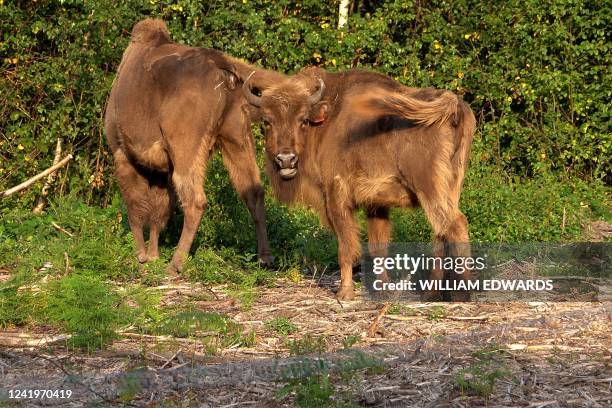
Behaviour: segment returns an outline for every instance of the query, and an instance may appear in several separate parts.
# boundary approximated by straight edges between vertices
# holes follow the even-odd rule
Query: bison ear
[[[322,101],[312,106],[309,115],[309,122],[315,125],[318,125],[322,123],[326,120],[327,114],[329,107],[328,102]]]

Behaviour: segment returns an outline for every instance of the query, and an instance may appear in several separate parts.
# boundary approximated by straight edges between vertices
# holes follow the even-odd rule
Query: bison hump
[[[169,42],[171,41],[169,32],[166,25],[162,20],[156,19],[146,19],[137,23],[132,30],[131,39],[132,42],[144,43],[159,44]]]

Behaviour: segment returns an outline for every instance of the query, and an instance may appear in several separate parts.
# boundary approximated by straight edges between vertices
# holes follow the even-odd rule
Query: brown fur
[[[366,208],[368,215],[368,233],[371,250],[384,254],[391,230],[388,214],[391,207],[422,207],[434,231],[434,246],[436,254],[443,254],[446,243],[466,243],[453,251],[454,255],[469,256],[467,221],[459,209],[459,198],[475,127],[475,118],[469,106],[448,91],[405,87],[381,74],[356,70],[339,73],[331,73],[315,68],[308,68],[296,75],[263,90],[259,113],[266,123],[267,168],[275,195],[285,203],[303,202],[315,209],[325,224],[330,225],[338,237],[341,274],[340,300],[353,298],[352,267],[360,254],[359,229],[354,215],[357,208]],[[297,174],[287,181],[280,176],[280,164],[274,163],[278,153],[298,155]],[[306,99],[315,92],[319,77],[326,85],[321,101],[312,107]],[[302,120],[320,116],[320,112],[326,112],[326,118],[321,124],[305,126]],[[440,270],[433,272],[434,279],[441,279]],[[468,272],[462,278],[471,279]]]
[[[176,194],[180,200],[185,215],[182,233],[171,264],[171,271],[179,271],[195,237],[206,203],[206,196],[203,189],[205,170],[212,149],[216,147],[220,149],[234,187],[247,204],[256,226],[259,256],[265,263],[272,261],[267,239],[263,195],[258,168],[256,164],[247,103],[241,93],[240,86],[247,76],[254,73],[252,80],[256,86],[267,86],[269,81],[276,82],[281,75],[259,69],[215,50],[190,47],[173,43],[165,25],[161,20],[146,19],[134,25],[130,44],[125,51],[109,97],[105,117],[106,136],[115,160],[117,180],[128,208],[128,220],[136,241],[138,259],[142,262],[158,258],[158,235],[168,221]],[[145,248],[143,228],[149,226],[149,245]]]

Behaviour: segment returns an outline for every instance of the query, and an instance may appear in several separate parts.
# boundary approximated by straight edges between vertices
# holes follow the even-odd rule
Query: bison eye
[[[301,122],[301,127],[304,128],[308,126],[309,124],[309,120],[307,119],[303,119]]]

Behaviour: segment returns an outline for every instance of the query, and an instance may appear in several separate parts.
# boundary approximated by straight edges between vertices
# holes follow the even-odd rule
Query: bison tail
[[[370,93],[358,98],[354,106],[360,111],[365,114],[372,115],[386,115],[404,118],[424,126],[438,125],[439,126],[452,119],[455,124],[457,121],[457,117],[459,100],[455,94],[445,91],[434,99],[430,100],[419,99],[403,93],[382,91],[379,95]]]
[[[463,101],[459,101],[458,108],[458,123],[455,136],[455,151],[451,159],[452,165],[458,184],[459,191],[463,183],[464,174],[469,159],[472,141],[475,133],[476,125],[476,119],[469,105]]]
[[[169,42],[171,41],[170,34],[165,23],[161,20],[157,19],[143,19],[134,25],[131,35],[131,42],[148,43],[159,44]]]

